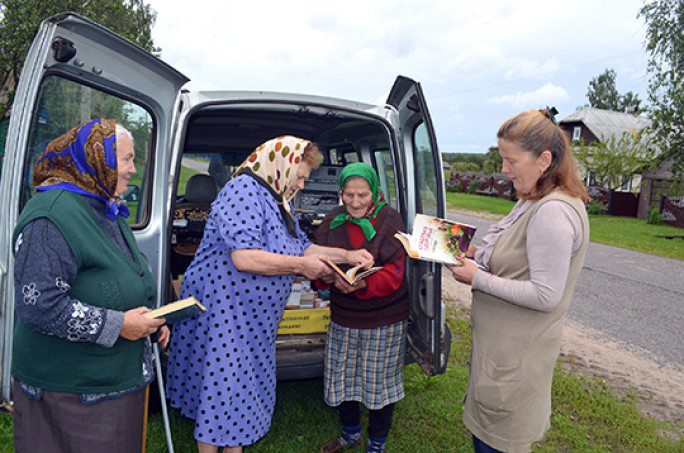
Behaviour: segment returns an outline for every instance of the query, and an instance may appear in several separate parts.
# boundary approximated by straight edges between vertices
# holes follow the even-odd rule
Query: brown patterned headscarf
[[[60,189],[103,200],[107,205],[107,214],[110,219],[115,219],[117,215],[128,217],[129,213],[127,207],[119,202],[115,195],[118,176],[116,150],[116,120],[94,119],[75,127],[49,143],[39,159],[33,174],[33,184],[37,191]]]

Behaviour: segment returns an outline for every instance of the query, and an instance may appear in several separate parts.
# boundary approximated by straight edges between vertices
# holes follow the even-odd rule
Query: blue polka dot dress
[[[184,275],[181,293],[182,297],[196,296],[207,308],[206,314],[174,324],[167,373],[166,390],[172,406],[180,409],[183,415],[196,420],[194,434],[197,441],[219,446],[251,445],[268,432],[275,404],[276,375],[275,368],[275,341],[278,327],[293,281],[293,276],[267,276],[237,271],[229,255],[235,249],[261,249],[269,252],[288,255],[301,255],[310,243],[297,224],[297,237],[290,236],[273,196],[252,177],[243,174],[226,184],[213,204],[201,244],[193,261]]]

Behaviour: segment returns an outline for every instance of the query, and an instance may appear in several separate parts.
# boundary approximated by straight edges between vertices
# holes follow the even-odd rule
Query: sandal
[[[362,438],[360,437],[352,443],[346,442],[342,436],[329,442],[320,447],[319,453],[337,453],[341,452],[345,450],[354,448],[362,444]]]

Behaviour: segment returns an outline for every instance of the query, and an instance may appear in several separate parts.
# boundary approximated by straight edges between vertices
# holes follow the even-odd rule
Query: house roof
[[[560,121],[560,124],[576,122],[582,122],[599,140],[604,141],[614,136],[619,136],[625,132],[638,131],[650,125],[651,121],[649,118],[632,114],[593,108],[584,108],[577,111]]]

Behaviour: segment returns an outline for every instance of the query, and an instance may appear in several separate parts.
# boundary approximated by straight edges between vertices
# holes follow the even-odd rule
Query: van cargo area
[[[389,160],[386,164],[391,168],[389,127],[375,118],[320,105],[289,103],[249,103],[209,105],[188,113],[187,126],[182,135],[182,153],[175,169],[176,191],[171,238],[170,273],[177,289],[184,272],[189,265],[200,242],[213,200],[234,171],[258,145],[272,138],[283,135],[292,135],[315,141],[325,157],[320,168],[312,173],[310,178],[294,200],[295,212],[302,228],[312,240],[316,228],[329,210],[339,204],[339,173],[345,164],[362,160],[362,156],[379,152],[386,155]],[[326,328],[329,321],[329,310],[326,292],[317,292],[307,280],[295,284],[280,330],[287,330],[293,326],[306,333],[280,333],[276,339],[278,379],[298,379],[322,376]],[[393,180],[391,192],[385,177],[385,192],[395,208],[397,204]]]

